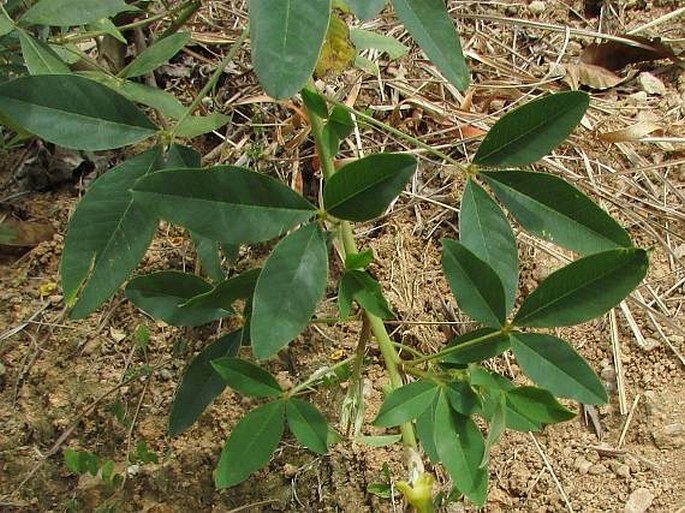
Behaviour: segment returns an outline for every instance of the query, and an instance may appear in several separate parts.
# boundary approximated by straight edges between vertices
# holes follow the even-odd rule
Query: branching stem
[[[371,331],[376,339],[389,375],[392,388],[398,388],[404,384],[398,366],[400,359],[392,341],[381,319],[365,311],[364,313]],[[329,152],[323,137],[323,122],[312,110],[307,108],[307,112],[309,116],[312,132],[325,179],[330,179],[335,172],[333,157]],[[343,220],[340,224],[340,237],[343,249],[343,256],[359,252],[350,223]],[[416,449],[417,445],[414,429],[411,423],[405,423],[401,428],[403,442],[406,447]],[[312,92],[319,94],[314,84],[310,82],[308,87]]]

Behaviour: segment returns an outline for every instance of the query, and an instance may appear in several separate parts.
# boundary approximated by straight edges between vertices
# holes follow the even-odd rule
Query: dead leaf
[[[613,71],[621,69],[629,64],[662,59],[669,59],[676,63],[682,62],[671,48],[660,42],[659,38],[651,39],[639,36],[627,35],[621,35],[623,39],[630,40],[625,42],[615,41],[608,41],[601,43],[592,43],[584,49],[580,57],[581,62],[601,67]]]
[[[614,73],[602,67],[596,65],[580,62],[580,63],[566,65],[566,75],[564,79],[573,90],[577,90],[581,86],[586,86],[598,90],[604,90],[614,87],[627,79],[620,77]]]
[[[24,221],[12,219],[5,219],[0,222],[0,252],[11,253],[15,253],[19,250],[32,247],[51,239],[55,232],[54,228],[49,224],[30,221]]]
[[[334,14],[331,17],[327,34],[316,67],[316,75],[319,77],[324,77],[329,74],[338,75],[347,69],[354,61],[356,54],[356,50],[350,39],[350,31],[347,23]]]
[[[662,131],[662,128],[658,125],[649,121],[644,121],[622,129],[621,129],[600,134],[597,137],[601,140],[612,143],[625,142],[631,142],[640,140],[648,135],[658,131]]]

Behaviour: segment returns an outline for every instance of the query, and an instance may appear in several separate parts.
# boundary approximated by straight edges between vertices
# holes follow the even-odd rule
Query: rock
[[[652,436],[653,434],[654,443],[661,449],[674,449],[682,447],[685,445],[685,424],[677,422],[675,423],[667,424],[660,428],[653,431]]]
[[[583,475],[588,473],[593,464],[582,456],[577,457],[574,462],[574,467],[577,468],[580,474]]]
[[[644,350],[648,352],[660,346],[660,342],[654,338],[648,337],[646,338],[645,339],[645,343],[643,347]]]
[[[654,496],[650,490],[643,488],[638,488],[630,495],[624,509],[624,513],[645,513],[650,506],[654,498]]]
[[[600,463],[601,464],[595,464],[591,466],[588,470],[589,474],[595,475],[599,475],[607,473],[608,470],[606,466]]]
[[[673,253],[676,258],[680,259],[685,257],[685,244],[681,244],[683,245],[680,245],[674,249]]]
[[[542,14],[546,9],[546,3],[540,0],[534,0],[529,4],[528,9],[532,14],[537,15]]]
[[[666,88],[662,81],[658,78],[651,74],[647,72],[643,72],[638,75],[638,81],[642,90],[649,94],[662,95],[666,94]]]
[[[618,461],[612,461],[610,464],[611,470],[618,476],[627,479],[630,477],[630,469],[629,465],[625,464]]]

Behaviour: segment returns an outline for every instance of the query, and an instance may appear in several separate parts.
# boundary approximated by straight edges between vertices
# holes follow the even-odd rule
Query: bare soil
[[[191,429],[175,439],[166,435],[168,407],[187,362],[212,338],[231,329],[230,325],[177,329],[145,317],[119,294],[87,320],[69,320],[59,286],[59,260],[68,218],[78,202],[81,185],[71,182],[2,202],[12,217],[53,226],[56,235],[21,254],[3,254],[0,267],[0,511],[230,512],[309,511],[378,512],[403,511],[401,498],[383,499],[366,492],[369,484],[385,482],[385,464],[394,481],[406,477],[401,447],[373,448],[347,441],[335,445],[330,454],[319,458],[286,438],[267,467],[238,487],[217,492],[212,475],[222,446],[232,427],[255,403],[226,390]],[[592,108],[570,142],[536,168],[562,176],[588,193],[621,221],[639,245],[653,248],[649,275],[632,298],[605,318],[558,332],[592,363],[611,393],[610,403],[595,410],[567,402],[578,418],[534,434],[507,432],[491,455],[488,512],[685,512],[685,319],[683,315],[685,240],[685,71],[667,61],[642,63],[622,72],[629,78],[616,88],[592,92]],[[464,95],[444,85],[416,47],[397,62],[371,53],[383,71],[382,80],[354,69],[326,83],[332,92],[397,128],[458,157],[472,155],[475,145],[468,135],[486,129],[498,115],[529,97],[569,88],[554,66],[576,63],[582,46],[591,41],[553,27],[598,30],[598,18],[584,18],[581,1],[450,3],[473,71],[474,86]],[[388,325],[395,340],[423,351],[439,349],[452,336],[472,328],[451,296],[440,270],[440,237],[457,237],[457,200],[464,182],[455,170],[421,153],[421,168],[410,189],[384,218],[358,228],[360,246],[373,248],[377,260],[371,269],[384,287],[399,320]],[[229,143],[213,135],[195,143],[210,164],[228,161],[269,170],[295,184],[301,173],[306,191],[316,194],[318,170],[304,125],[295,106],[260,97],[245,53],[236,62],[213,99],[217,107],[235,116],[224,134]],[[342,325],[315,324],[268,366],[284,384],[294,383],[354,353],[360,325],[353,322]],[[195,268],[196,254],[182,230],[163,224],[139,271]],[[617,35],[640,27],[680,8],[679,2],[607,2],[601,29]],[[568,257],[567,253],[519,232],[522,298]],[[207,65],[224,47],[198,42],[161,81],[183,96],[200,89]],[[127,479],[120,487],[68,471],[62,454],[67,447],[92,451]],[[217,32],[235,40],[236,12],[244,12],[244,2],[211,3],[194,21],[197,41]],[[370,347],[364,378],[367,422],[376,415],[388,380],[376,348]],[[661,37],[679,51],[685,47],[685,15],[656,24],[640,34]],[[345,383],[323,387],[313,398],[338,429]],[[409,148],[406,143],[362,125],[358,134],[365,152]],[[650,136],[606,143],[598,135],[647,121],[661,127]],[[388,13],[367,27],[412,43]],[[491,362],[492,368],[524,381],[513,357],[507,354]],[[645,92],[636,73],[646,72],[663,82],[662,93]],[[3,159],[0,182],[10,184],[19,154]],[[243,248],[238,266],[252,265],[264,257],[258,248]],[[158,462],[133,462],[140,441],[158,456]],[[335,315],[335,287],[332,282],[320,315]],[[146,348],[135,345],[135,331],[142,324],[151,331]],[[344,144],[344,156],[353,157],[359,149],[355,136]],[[476,511],[472,504],[450,503],[447,512]],[[546,24],[549,28],[511,23],[511,17]],[[448,476],[433,468],[443,489],[448,492]],[[385,433],[367,425],[364,434]],[[186,77],[172,70],[189,67]]]

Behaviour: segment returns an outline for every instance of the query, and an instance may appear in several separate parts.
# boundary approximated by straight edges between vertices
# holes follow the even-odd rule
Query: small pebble
[[[546,11],[546,3],[540,0],[534,0],[529,4],[528,9],[531,13],[535,15],[539,15]]]
[[[653,492],[645,488],[639,488],[634,491],[630,495],[624,509],[624,513],[645,513],[650,506],[654,498]]]
[[[647,94],[662,95],[666,94],[666,88],[664,84],[660,79],[653,75],[647,72],[643,72],[638,75],[638,81],[642,90],[646,92]]]
[[[589,474],[595,475],[599,475],[607,473],[608,470],[606,466],[602,464],[594,464],[588,469]]]

